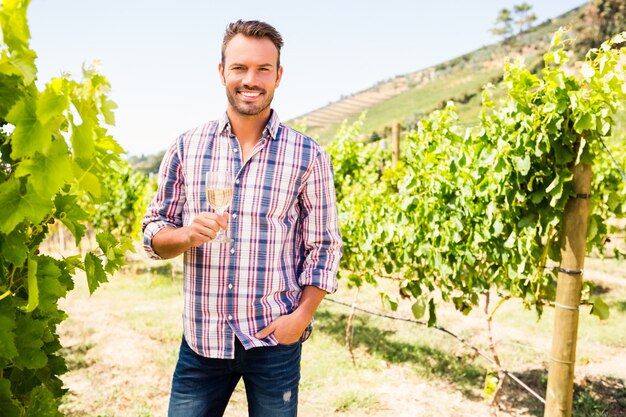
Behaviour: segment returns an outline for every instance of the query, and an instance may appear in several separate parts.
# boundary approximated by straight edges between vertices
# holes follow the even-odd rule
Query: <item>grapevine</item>
[[[507,62],[501,85],[484,88],[480,125],[469,130],[458,127],[456,110],[453,103],[421,120],[417,130],[409,132],[403,141],[402,159],[395,167],[390,164],[388,152],[375,143],[354,142],[359,133],[359,123],[342,129],[328,148],[334,162],[341,231],[345,246],[341,274],[357,287],[366,282],[375,284],[380,276],[390,277],[398,281],[398,295],[381,293],[382,300],[393,310],[398,306],[398,297],[412,300],[414,315],[419,318],[427,313],[430,325],[436,323],[436,307],[440,301],[452,303],[458,311],[467,313],[478,304],[480,295],[494,289],[505,298],[518,298],[541,314],[545,305],[554,302],[556,274],[549,266],[559,263],[561,240],[561,222],[566,201],[573,196],[571,165],[580,161],[596,166],[592,203],[594,208],[588,239],[589,247],[602,251],[607,232],[606,218],[624,215],[626,187],[610,164],[600,143],[610,138],[615,121],[615,113],[622,107],[626,94],[624,79],[624,49],[616,47],[625,40],[623,34],[590,51],[584,62],[569,64],[567,46],[572,40],[563,39],[564,31],[555,33],[551,48],[544,56],[545,66],[540,75],[533,74],[519,62]],[[593,313],[605,319],[607,312],[601,298],[587,300],[594,304]]]
[[[56,327],[67,317],[57,304],[74,286],[74,277],[80,269],[84,271],[91,293],[123,264],[129,241],[116,239],[110,232],[99,232],[96,237],[98,248],[85,254],[58,259],[40,253],[39,248],[47,236],[50,224],[62,222],[80,243],[88,220],[103,197],[103,181],[121,162],[119,155],[123,150],[107,132],[104,124],[113,124],[115,103],[108,99],[109,83],[95,68],[83,68],[83,80],[77,82],[68,75],[52,79],[41,90],[36,86],[37,72],[34,51],[30,49],[26,10],[29,2],[24,0],[4,0],[0,10],[2,40],[0,48],[0,88],[2,95],[0,106],[0,279],[0,416],[59,416],[58,401],[65,391],[59,376],[67,371]]]

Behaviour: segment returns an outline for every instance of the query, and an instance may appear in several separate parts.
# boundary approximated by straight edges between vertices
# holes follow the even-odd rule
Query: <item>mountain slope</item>
[[[582,12],[585,6],[581,6],[553,19],[547,21],[524,32],[497,44],[487,46],[435,66],[396,77],[390,80],[382,81],[370,88],[354,94],[291,120],[286,123],[306,126],[308,134],[316,137],[323,143],[329,141],[343,121],[354,122],[365,110],[367,114],[362,131],[366,135],[376,134],[383,136],[388,132],[392,123],[399,122],[405,125],[411,125],[423,115],[443,106],[447,100],[453,100],[457,104],[462,121],[468,123],[475,121],[479,110],[481,88],[489,81],[498,81],[502,74],[502,68],[505,57],[522,57],[529,67],[538,68],[542,62],[542,55],[547,49],[553,33],[561,26],[568,26],[576,34],[582,27]]]

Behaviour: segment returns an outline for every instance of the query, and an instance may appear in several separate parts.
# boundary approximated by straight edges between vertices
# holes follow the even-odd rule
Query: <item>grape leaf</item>
[[[609,319],[610,315],[610,311],[608,305],[599,297],[595,296],[589,299],[593,304],[590,314],[597,316],[601,320],[605,320]]]
[[[113,126],[115,125],[115,116],[113,110],[114,110],[118,107],[116,103],[111,100],[105,100],[102,104],[101,110],[104,117],[106,123]]]
[[[51,200],[42,199],[34,190],[30,184],[25,184],[25,194],[21,190],[20,179],[12,178],[0,185],[0,212],[4,214],[0,218],[0,232],[7,234],[13,231],[16,226],[26,218],[35,223],[40,222],[50,210],[52,206]]]
[[[0,20],[3,31],[3,40],[10,49],[15,50],[21,50],[28,49],[28,44],[30,37],[30,33],[27,22],[27,16],[26,11],[28,2],[15,0],[4,0],[0,9]],[[5,29],[10,27],[10,31]]]
[[[65,110],[67,110],[69,103],[67,96],[63,94],[58,94],[53,83],[51,84],[40,94],[37,104],[36,114],[38,118],[43,125],[47,125],[52,120],[62,115]]]
[[[31,392],[30,404],[29,405],[25,417],[58,417],[62,415],[58,411],[56,401],[52,393],[45,386],[36,386]]]
[[[78,164],[74,163],[73,165],[74,175],[78,180],[80,187],[89,193],[96,198],[100,198],[101,194],[101,185],[99,180],[97,176],[92,173],[88,171],[84,171]]]
[[[6,120],[15,126],[12,136],[12,148],[11,158],[16,159],[32,156],[37,152],[47,149],[51,143],[52,139],[52,133],[50,129],[43,126],[37,118],[36,111],[36,104],[34,98],[30,95],[26,95],[9,111]]]
[[[65,183],[69,182],[73,179],[72,166],[67,145],[63,140],[58,139],[53,141],[48,151],[44,154],[37,152],[34,157],[22,161],[15,173],[16,177],[29,176],[28,181],[42,198],[48,199],[55,195]]]
[[[55,198],[55,202],[54,202],[56,209],[55,217],[59,218],[64,225],[68,228],[75,238],[77,247],[84,234],[86,228],[80,222],[88,219],[88,215],[76,202],[76,196],[58,194]]]
[[[0,101],[0,118],[5,118],[7,114],[17,101],[22,97],[22,93],[18,85],[19,81],[19,77],[15,75],[6,74],[2,67],[4,67],[0,60],[0,97],[3,97]]]
[[[0,300],[0,358],[11,359],[18,354],[15,344],[15,339],[14,330],[16,326],[14,318],[14,314],[11,308],[9,300]]]
[[[0,379],[0,408],[2,417],[21,417],[21,412],[17,402],[13,398],[11,391],[11,382],[6,379]]]
[[[102,264],[102,260],[92,253],[90,252],[86,254],[84,261],[85,271],[87,278],[89,290],[91,294],[99,287],[101,283],[109,282],[108,280]]]
[[[84,120],[82,124],[77,126],[73,125],[72,128],[72,134],[71,138],[73,154],[75,159],[81,159],[88,160],[92,158],[94,154],[95,146],[94,148],[95,134],[93,123],[86,120]]]
[[[29,50],[25,50],[21,51],[12,53],[9,61],[12,65],[19,69],[22,75],[25,85],[31,85],[36,78],[36,72],[37,72],[35,64],[36,55],[33,51]]]
[[[26,238],[24,232],[18,229],[14,229],[10,234],[5,236],[0,247],[1,252],[9,262],[15,265],[23,265],[26,260],[28,249],[25,243]]]
[[[423,317],[425,313],[426,307],[425,301],[422,299],[417,299],[411,308],[413,314],[416,319],[419,319]]]
[[[39,298],[39,310],[44,314],[52,313],[57,311],[57,300],[66,295],[67,291],[59,280],[61,273],[61,271],[52,258],[41,256],[38,259],[38,268],[37,275],[40,295]]]
[[[42,351],[43,344],[42,337],[46,326],[44,321],[34,319],[29,315],[19,316],[16,322],[15,343],[18,351],[18,355],[14,360],[15,366],[20,369],[26,368],[31,369],[39,369],[44,367],[47,362],[47,355]]]

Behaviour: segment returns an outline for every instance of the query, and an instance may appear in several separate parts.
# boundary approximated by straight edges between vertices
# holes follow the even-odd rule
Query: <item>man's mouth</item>
[[[261,95],[262,93],[259,91],[238,91],[238,93],[244,97],[249,98],[255,98]]]

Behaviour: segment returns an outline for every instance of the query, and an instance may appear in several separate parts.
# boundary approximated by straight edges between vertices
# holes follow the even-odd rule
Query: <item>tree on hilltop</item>
[[[536,14],[530,12],[533,7],[529,4],[525,2],[521,4],[514,6],[514,13],[517,17],[514,22],[518,25],[518,33],[528,30],[537,19]]]
[[[530,28],[537,19],[537,17],[533,12],[531,14],[532,6],[526,2],[514,6],[512,12],[509,8],[504,8],[500,10],[495,22],[494,27],[490,30],[492,34],[503,37],[504,41],[514,34],[518,34]],[[515,32],[513,25],[517,25],[517,32]]]
[[[495,24],[491,31],[494,35],[501,36],[505,39],[509,38],[513,33],[513,18],[510,10],[506,8],[500,9],[500,11],[496,19]]]

